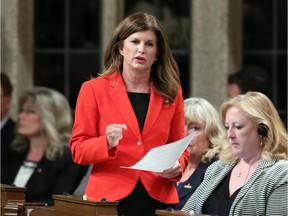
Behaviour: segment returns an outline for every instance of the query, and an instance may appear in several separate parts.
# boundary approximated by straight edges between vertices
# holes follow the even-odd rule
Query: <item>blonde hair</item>
[[[119,47],[123,46],[123,41],[132,34],[136,32],[150,30],[154,32],[157,38],[157,59],[152,66],[151,77],[151,81],[155,87],[157,93],[168,99],[171,104],[176,97],[178,93],[180,86],[179,70],[175,60],[172,55],[169,45],[168,38],[167,34],[162,26],[158,20],[153,16],[146,13],[138,12],[132,14],[124,19],[118,26],[114,32],[110,41],[106,49],[104,59],[104,64],[105,70],[98,75],[102,76],[109,75],[117,71],[122,72],[123,66],[123,56],[119,52]]]
[[[55,90],[44,87],[35,87],[33,90],[27,91],[20,97],[19,102],[19,107],[22,108],[23,104],[28,101],[35,105],[41,116],[42,130],[43,134],[46,136],[48,144],[46,150],[45,155],[48,160],[54,160],[58,154],[63,154],[64,147],[68,146],[71,134],[72,122],[72,115],[70,106],[66,98],[59,92]],[[13,148],[19,152],[23,151],[29,147],[29,141],[27,137],[18,134],[13,142]]]
[[[201,163],[208,163],[219,154],[224,146],[227,145],[227,140],[225,137],[225,132],[223,127],[221,123],[219,115],[215,108],[206,100],[202,98],[192,97],[194,98],[189,98],[184,101],[184,106],[185,124],[189,124],[190,122],[194,122],[204,124],[205,128],[205,134],[209,142],[209,146],[207,150],[201,159]]]
[[[245,113],[247,118],[254,122],[256,126],[263,125],[267,128],[267,135],[263,137],[263,141],[262,157],[269,159],[273,158],[280,159],[287,159],[287,151],[288,147],[287,138],[287,133],[284,124],[279,116],[277,111],[273,104],[267,96],[259,92],[248,92],[245,94],[239,95],[223,103],[220,109],[222,121],[224,125],[227,111],[232,107],[236,107],[240,109]],[[220,154],[220,159],[226,161],[233,162],[239,159],[233,154],[231,147],[229,147]]]

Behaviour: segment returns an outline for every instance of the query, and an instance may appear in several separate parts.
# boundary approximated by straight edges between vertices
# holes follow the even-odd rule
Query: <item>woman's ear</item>
[[[121,55],[123,56],[123,46],[118,46],[118,50]]]

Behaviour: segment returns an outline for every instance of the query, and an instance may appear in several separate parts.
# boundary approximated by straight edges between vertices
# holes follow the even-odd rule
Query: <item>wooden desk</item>
[[[25,196],[26,188],[10,186],[11,185],[2,184],[0,185],[1,191],[1,216],[11,215],[22,216],[23,208],[23,204],[25,201]],[[11,200],[17,200],[17,203],[11,202]]]
[[[31,212],[33,208],[46,205],[46,203],[42,203],[26,202],[25,200],[25,196],[26,188],[13,186],[2,184],[1,185],[1,216],[28,216],[30,212]]]
[[[34,208],[30,214],[30,216],[86,216],[117,216],[117,208],[118,202],[114,202],[87,200],[83,200],[82,196],[64,195],[53,195],[54,202],[54,206],[50,207]]]
[[[67,215],[72,216],[80,216],[77,214],[70,213],[68,214],[67,212],[63,212],[55,209],[56,208],[49,206],[51,207],[46,206],[48,207],[40,207],[34,208],[31,212],[29,216],[63,216]]]
[[[182,211],[176,210],[156,210],[156,216],[210,216],[206,214],[190,214]]]
[[[6,202],[8,200],[23,200],[21,201],[25,202],[25,196],[26,188],[7,185],[6,184],[2,184],[0,185],[1,189],[1,199],[2,203],[4,201]]]

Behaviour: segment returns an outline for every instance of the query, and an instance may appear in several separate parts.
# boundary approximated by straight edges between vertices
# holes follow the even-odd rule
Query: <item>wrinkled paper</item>
[[[129,167],[121,166],[123,168],[127,168],[141,170],[157,172],[161,172],[172,167],[182,154],[188,146],[190,142],[191,142],[195,135],[195,133],[193,133],[177,141],[151,149],[142,159],[135,164]]]

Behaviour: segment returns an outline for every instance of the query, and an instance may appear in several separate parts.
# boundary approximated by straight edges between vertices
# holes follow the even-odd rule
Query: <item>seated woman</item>
[[[72,160],[71,152],[68,145],[71,133],[72,121],[72,117],[70,107],[66,98],[57,91],[43,87],[37,87],[32,90],[25,92],[19,100],[19,106],[20,108],[17,121],[17,134],[12,144],[13,148],[17,151],[9,160],[3,168],[2,184],[13,184],[20,187],[26,187],[27,190],[25,196],[26,202],[42,202],[53,205],[52,194],[72,193],[79,182],[83,173],[84,168],[74,163]]]
[[[189,145],[188,149],[190,153],[189,162],[184,172],[180,181],[176,183],[180,203],[173,207],[177,210],[181,210],[184,205],[189,198],[202,181],[206,170],[209,165],[217,159],[217,154],[221,151],[222,147],[227,141],[225,138],[225,132],[220,120],[219,115],[213,106],[206,100],[202,98],[194,98],[185,99],[184,103],[185,125],[186,133],[188,135],[194,132],[198,132],[197,133]]]
[[[202,182],[186,203],[182,210],[186,212],[194,212],[198,214],[223,215],[287,215],[287,180],[288,163],[287,158],[288,143],[286,130],[274,106],[267,96],[258,92],[249,92],[245,94],[237,96],[223,103],[221,107],[221,111],[222,121],[227,131],[227,135],[230,145],[219,154],[219,160],[208,167]]]

